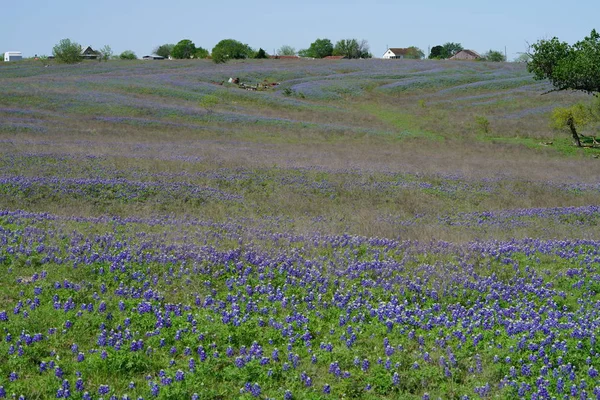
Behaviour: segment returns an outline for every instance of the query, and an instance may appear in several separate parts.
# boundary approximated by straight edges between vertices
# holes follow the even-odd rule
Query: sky
[[[484,53],[490,50],[506,51],[509,61],[526,51],[529,43],[554,37],[571,44],[588,36],[592,29],[600,30],[600,0],[573,0],[559,3],[546,0],[511,0],[497,1],[475,0],[423,0],[410,2],[386,0],[308,0],[300,1],[246,0],[213,1],[197,0],[4,0],[0,13],[0,52],[21,51],[26,58],[36,55],[51,55],[53,46],[64,38],[97,49],[109,44],[115,54],[131,49],[140,57],[150,53],[159,45],[190,38],[196,45],[209,50],[222,39],[236,39],[256,49],[261,48],[272,54],[283,45],[289,45],[298,50],[306,48],[317,38],[328,38],[334,43],[342,38],[366,39],[374,57],[381,57],[388,47],[418,46],[427,54],[430,47],[448,42],[458,42],[465,48]]]

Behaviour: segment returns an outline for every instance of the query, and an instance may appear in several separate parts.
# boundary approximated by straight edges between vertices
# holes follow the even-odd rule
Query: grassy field
[[[0,398],[149,399],[319,399],[323,398],[404,399],[600,399],[600,347],[596,340],[600,329],[600,148],[575,148],[568,133],[551,129],[548,117],[554,107],[592,101],[590,96],[572,92],[549,93],[549,84],[533,80],[523,64],[403,60],[252,60],[220,64],[194,61],[118,61],[47,66],[32,62],[0,64],[0,361]],[[247,85],[278,83],[253,92],[226,82],[232,76]],[[582,131],[586,144],[598,128]]]

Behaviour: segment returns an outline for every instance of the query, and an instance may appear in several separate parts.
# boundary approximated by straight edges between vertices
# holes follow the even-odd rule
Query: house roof
[[[327,56],[322,59],[336,60],[343,59],[346,57],[344,56]]]
[[[470,56],[476,58],[481,58],[481,57],[476,51],[470,50],[461,50],[449,59],[453,59],[460,58],[456,56],[458,56],[462,53]]]
[[[85,50],[83,50],[81,54],[97,54],[97,51],[94,50],[90,47],[92,46],[88,46]]]

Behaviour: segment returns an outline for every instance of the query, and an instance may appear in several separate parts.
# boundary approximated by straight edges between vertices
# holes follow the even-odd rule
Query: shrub
[[[137,58],[136,54],[132,51],[130,50],[126,50],[120,54],[119,58],[123,60],[133,60],[137,59]]]
[[[480,116],[476,116],[475,119],[476,124],[479,130],[480,131],[484,133],[489,133],[490,129],[490,125],[489,121],[486,117]]]
[[[53,47],[53,55],[56,61],[60,63],[64,63],[71,64],[78,62],[81,58],[82,47],[77,43],[73,42],[69,39],[62,39],[58,44]]]

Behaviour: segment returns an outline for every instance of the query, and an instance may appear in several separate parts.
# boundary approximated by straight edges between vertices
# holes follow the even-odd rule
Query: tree
[[[434,46],[431,50],[429,57],[431,59],[447,59],[453,56],[464,49],[460,43],[447,42],[446,44]]]
[[[332,42],[328,39],[318,39],[312,43],[308,49],[299,50],[298,54],[303,57],[318,58],[322,58],[333,55],[333,46]]]
[[[171,56],[176,59],[189,59],[193,57],[196,52],[196,48],[193,42],[189,39],[185,39],[178,42],[172,49]]]
[[[415,46],[411,46],[407,48],[407,51],[403,58],[412,59],[420,59],[424,58],[425,55],[423,51],[419,48]]]
[[[72,64],[80,61],[81,57],[82,47],[78,43],[72,42],[68,39],[62,39],[58,44],[53,47],[53,55],[56,61],[62,63]]]
[[[371,54],[369,52],[369,46],[367,41],[365,40],[358,41],[357,39],[342,39],[337,42],[333,49],[333,55],[342,56],[350,59],[355,58],[371,58]]]
[[[264,59],[268,58],[268,56],[265,51],[261,48],[260,48],[256,54],[254,56],[255,59]]]
[[[592,120],[592,114],[589,108],[586,108],[583,104],[579,103],[569,107],[558,107],[553,110],[552,115],[552,119],[554,127],[560,129],[567,127],[569,129],[577,147],[582,147],[579,135],[577,131],[577,127],[583,127],[589,124]]]
[[[442,56],[443,48],[441,45],[437,45],[432,48],[431,49],[428,59],[439,59],[443,58]]]
[[[155,48],[153,52],[155,54],[165,58],[167,58],[172,55],[173,48],[176,46],[173,44],[164,44]]]
[[[195,51],[194,57],[198,59],[205,59],[209,57],[210,53],[205,49],[201,47],[197,47],[199,48],[196,48],[196,53]]]
[[[483,57],[485,61],[498,62],[502,62],[506,61],[505,55],[500,51],[490,50],[488,52],[483,55]]]
[[[453,56],[464,49],[461,44],[459,43],[448,42],[442,46],[443,48],[443,52],[444,58],[449,58]]]
[[[527,70],[534,74],[534,79],[539,80],[548,79],[557,91],[564,90],[572,90],[581,91],[597,96],[600,91],[600,47],[600,34],[593,29],[589,36],[571,46],[565,42],[561,42],[555,37],[549,40],[541,40],[530,46],[530,60],[527,64]]]
[[[105,62],[109,60],[112,57],[113,53],[113,52],[110,46],[108,45],[106,45],[100,49],[99,52],[99,60],[104,60]]]
[[[136,54],[133,51],[129,50],[125,50],[127,51],[123,51],[120,55],[119,58],[123,60],[136,60],[137,58]]]
[[[288,56],[292,56],[296,55],[296,51],[295,48],[288,45],[283,45],[282,47],[277,50],[277,55]]]
[[[248,45],[232,39],[225,39],[219,42],[212,50],[212,58],[215,63],[223,63],[229,60],[234,59],[243,59],[248,58],[253,55],[253,51]]]

